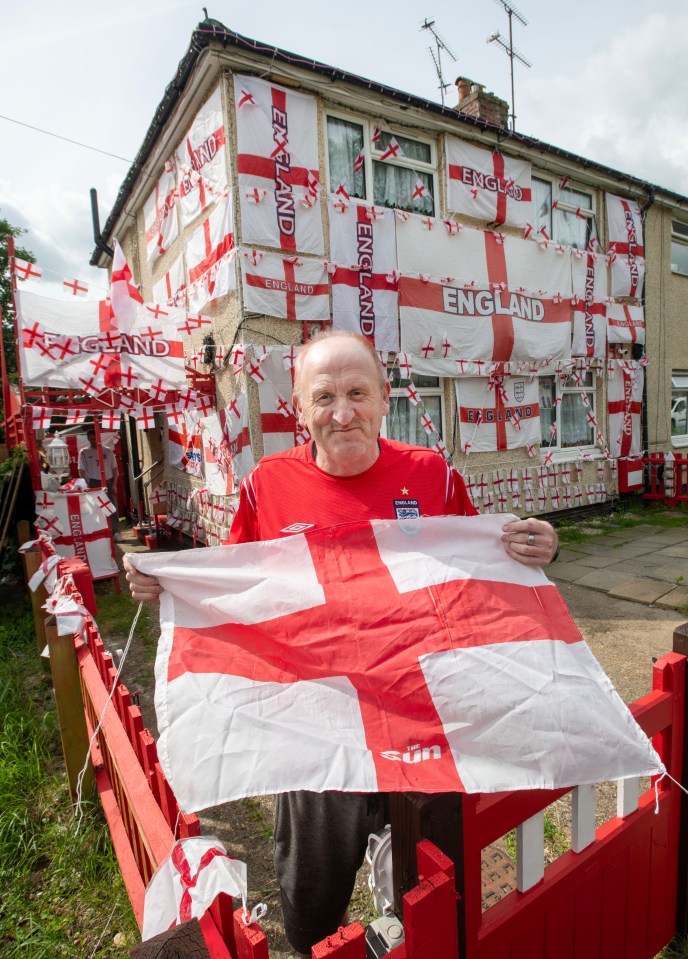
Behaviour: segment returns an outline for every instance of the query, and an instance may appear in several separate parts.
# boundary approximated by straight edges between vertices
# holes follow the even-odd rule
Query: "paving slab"
[[[665,608],[672,609],[679,609],[688,605],[688,588],[682,587],[676,587],[656,601],[655,605]]]
[[[581,585],[599,591],[608,592],[628,582],[633,578],[627,572],[618,572],[608,569],[604,569],[592,570],[588,569],[585,575],[575,580],[576,585]]]
[[[655,542],[664,544],[667,546],[688,542],[688,519],[686,528],[678,528],[666,529],[656,535]]]
[[[647,604],[652,604],[673,589],[668,584],[643,578],[631,579],[608,590],[610,596],[635,602]]]
[[[591,572],[591,568],[575,562],[570,562],[562,563],[558,562],[552,566],[546,568],[546,575],[551,579],[556,581],[560,580],[564,582],[573,582],[578,580],[582,577]]]
[[[627,541],[632,541],[655,535],[660,532],[661,528],[650,524],[639,524],[639,525],[615,531],[614,535],[622,536]]]
[[[588,554],[576,552],[567,545],[566,547],[562,547],[557,562],[559,564],[570,562],[579,562],[583,557],[588,555]]]
[[[626,559],[616,563],[609,564],[607,568],[616,571],[626,572],[630,575],[637,576],[641,576],[646,575],[654,568],[654,564],[646,562],[644,557]]]
[[[624,544],[620,544],[619,546],[612,548],[611,552],[617,555],[619,559],[625,559],[634,558],[645,554],[656,553],[660,551],[657,546],[652,546],[648,540],[640,540],[635,542]]]
[[[626,541],[621,533],[609,533],[596,536],[589,541],[599,546],[612,547],[618,547]]]
[[[584,554],[580,554],[580,557],[575,560],[576,563],[591,568],[603,569],[608,568],[616,568],[616,564],[613,557],[606,554],[609,550],[604,553],[599,555],[595,553]]]
[[[662,555],[680,558],[684,559],[688,559],[688,543],[684,544],[679,544],[662,548],[661,551]]]
[[[675,585],[688,585],[688,569],[684,567],[669,565],[663,565],[653,564],[645,568],[643,575],[653,579],[669,582]],[[682,583],[676,581],[681,579],[685,581]]]

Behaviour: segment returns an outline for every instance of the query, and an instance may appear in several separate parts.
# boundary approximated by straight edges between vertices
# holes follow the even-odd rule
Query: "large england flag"
[[[189,307],[192,313],[198,313],[210,302],[236,289],[237,284],[235,259],[236,253],[232,220],[232,203],[227,199],[216,206],[190,238],[186,250]]]
[[[638,202],[606,193],[606,204],[609,238],[609,249],[618,253],[627,255],[632,254],[638,257],[644,257],[643,225],[643,215]]]
[[[293,448],[296,444],[296,418],[292,404],[293,382],[293,365],[289,362],[285,362],[294,352],[294,347],[272,346],[260,361],[257,373],[264,455],[268,455]]]
[[[43,533],[50,537],[57,553],[64,557],[79,557],[88,563],[94,579],[106,578],[117,574],[117,566],[112,551],[111,527],[109,517],[114,510],[105,489],[95,489],[82,492],[50,492],[37,513],[37,524]]]
[[[264,253],[254,250],[243,250],[241,261],[243,284],[244,308],[249,311],[290,320],[328,322],[330,318],[329,293],[326,270],[322,261],[296,257],[286,257],[272,253]]]
[[[515,376],[505,376],[490,380],[483,377],[460,378],[455,380],[462,450],[469,453],[503,450],[540,444],[541,439],[538,392],[538,380]]]
[[[644,370],[640,364],[629,361],[618,361],[608,380],[609,447],[612,457],[619,458],[641,455],[642,448],[641,433],[641,419],[644,377]]]
[[[183,227],[187,225],[213,202],[226,196],[228,188],[226,142],[222,110],[221,89],[219,85],[198,112],[188,132],[175,152],[175,165],[177,173],[177,191]]]
[[[625,254],[618,254],[613,251],[610,255],[611,293],[612,297],[623,297],[638,298],[642,296],[645,273],[645,259],[631,253]]]
[[[173,159],[169,159],[165,166],[144,206],[144,217],[147,259],[149,269],[151,271],[156,260],[169,249],[178,236],[178,222],[175,204],[177,195],[176,186],[176,171]]]
[[[200,420],[203,455],[205,486],[210,494],[225,495],[232,493],[233,489],[233,481],[229,449],[224,436],[220,415],[217,412]]]
[[[499,225],[503,224],[523,228],[533,220],[531,209],[531,165],[529,161],[514,158],[470,144],[453,136],[446,136],[448,205],[450,211]]]
[[[337,207],[330,203],[330,256],[335,269],[332,275],[333,307],[333,328],[359,332],[370,340],[378,350],[399,351],[398,298],[398,278],[394,211],[351,204]]]
[[[186,295],[186,270],[183,253],[170,265],[168,271],[152,286],[154,302],[168,306],[184,306]]]
[[[255,77],[235,75],[234,84],[237,125],[237,159],[243,242],[275,246],[287,251],[321,255],[324,251],[320,205],[316,202],[319,194],[318,117],[316,98]]]
[[[244,392],[231,399],[226,407],[220,411],[220,416],[223,422],[223,432],[227,440],[230,454],[233,483],[232,492],[237,492],[242,480],[253,468],[255,464],[250,437],[250,425],[248,394]]]
[[[556,589],[541,571],[511,561],[501,542],[504,515],[365,522],[296,534],[279,540],[175,554],[131,554],[135,567],[161,581],[161,636],[155,670],[160,762],[182,808],[189,812],[241,797],[295,790],[478,792],[560,787],[658,773],[661,762],[582,639]]]
[[[17,292],[17,309],[21,371],[26,385],[71,388],[94,395],[107,388],[149,388],[160,382],[169,390],[186,385],[184,351],[177,325],[185,316],[184,311],[138,303],[134,320],[125,334],[117,328],[109,301],[64,301],[29,293]]]
[[[571,257],[573,299],[573,318],[572,355],[593,358],[602,358],[606,355],[607,313],[606,302],[608,287],[608,273],[606,257],[589,251],[573,250]]]
[[[645,322],[644,309],[642,305],[627,305],[620,303],[614,302],[607,308],[608,338],[610,343],[645,343]]]

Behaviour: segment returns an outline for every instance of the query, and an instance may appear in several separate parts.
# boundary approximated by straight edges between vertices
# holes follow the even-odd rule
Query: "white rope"
[[[91,748],[101,728],[106,711],[112,699],[129,650],[132,642],[136,626],[143,606],[143,602],[140,602],[130,629],[129,636],[118,666],[111,689],[103,708],[97,725],[91,737],[87,748],[85,761],[77,779],[75,814],[77,821],[75,832],[78,834],[83,817],[82,796],[83,780],[89,765],[91,754]]]

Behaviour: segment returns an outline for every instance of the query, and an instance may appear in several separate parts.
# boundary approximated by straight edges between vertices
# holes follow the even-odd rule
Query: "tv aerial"
[[[450,57],[452,61],[456,62],[457,58],[451,49],[436,28],[434,19],[425,18],[424,22],[421,25],[420,29],[429,31],[433,38],[434,42],[434,48],[432,42],[428,47],[438,78],[438,85],[440,92],[442,105],[445,106],[445,92],[449,88],[450,84],[444,82],[442,67],[442,53],[443,51]]]
[[[509,57],[510,61],[511,91],[511,129],[515,131],[515,120],[514,67],[514,59],[529,69],[533,64],[513,45],[513,21],[514,17],[523,26],[528,26],[528,20],[515,6],[506,0],[494,0],[498,5],[504,9],[507,14],[509,26],[508,35],[508,43],[498,30],[487,38],[488,43],[497,43]]]

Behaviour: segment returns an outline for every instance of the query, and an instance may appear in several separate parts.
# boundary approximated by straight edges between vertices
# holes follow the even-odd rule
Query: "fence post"
[[[401,916],[403,912],[403,895],[418,884],[417,845],[423,839],[429,840],[454,863],[456,888],[461,894],[464,877],[464,852],[463,795],[458,793],[445,793],[429,795],[417,793],[389,793],[394,895],[394,911]],[[463,898],[458,898],[456,903],[458,928],[459,956],[465,955],[465,922]]]
[[[676,931],[677,935],[684,936],[688,934],[688,797],[685,792],[681,792],[680,821],[678,859],[678,877]],[[673,651],[684,656],[688,656],[688,623],[684,623],[675,628],[673,635]],[[685,782],[688,775],[688,694],[684,700],[684,732],[681,782]]]
[[[29,591],[34,621],[36,637],[39,655],[43,652],[47,643],[45,624],[46,615],[43,607],[48,595],[42,582],[35,591]],[[23,566],[27,587],[30,580],[41,564],[42,556],[40,549],[35,546],[21,554]]]
[[[55,617],[51,616],[46,619],[45,628],[50,656],[50,664],[63,752],[72,799],[76,801],[77,789],[77,780],[89,752],[89,739],[83,704],[79,668],[73,636],[58,636]],[[90,756],[82,787],[82,798],[92,797],[95,784],[94,772]]]

